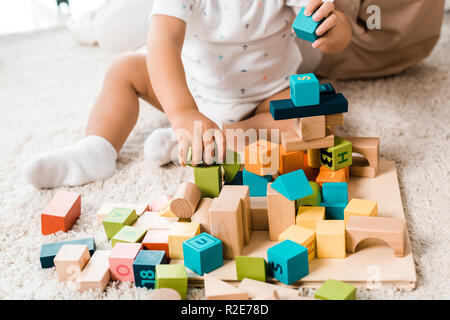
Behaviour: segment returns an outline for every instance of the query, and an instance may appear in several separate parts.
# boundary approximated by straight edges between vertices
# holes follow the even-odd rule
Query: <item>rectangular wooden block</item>
[[[325,126],[330,127],[339,126],[343,126],[344,124],[344,114],[342,113],[339,113],[335,114],[325,115]]]
[[[141,216],[138,219],[132,226],[135,227],[146,230],[160,229],[164,229],[168,230],[172,223],[176,222],[180,219],[177,217],[162,217],[157,212],[146,212]]]
[[[324,166],[320,166],[320,171],[315,180],[321,187],[324,183],[331,182],[349,182],[349,167],[345,167],[341,169],[334,171]]]
[[[102,205],[97,212],[96,215],[97,220],[98,224],[102,224],[102,222],[111,211],[115,208],[123,208],[134,209],[138,217],[142,216],[146,211],[149,211],[149,204],[143,203],[133,203],[107,202]]]
[[[274,119],[275,120],[279,120],[300,118],[340,113],[348,112],[348,100],[340,93],[336,94],[320,94],[320,104],[312,106],[296,107],[295,106],[291,99],[275,100],[270,101],[270,111]]]
[[[117,232],[111,240],[112,247],[114,248],[115,245],[120,242],[129,243],[136,243],[141,242],[145,235],[147,231],[147,230],[135,227],[129,226],[125,226],[118,232]]]
[[[268,141],[264,140],[259,140],[245,147],[245,168],[247,171],[257,175],[262,176],[274,174],[278,171],[279,165],[279,145],[273,142]]]
[[[316,238],[317,258],[346,258],[345,233],[345,222],[342,220],[324,220],[317,222],[316,231]]]
[[[300,138],[295,131],[286,131],[281,133],[281,141],[284,148],[287,152],[289,152],[301,150],[316,149],[329,147],[334,145],[334,136],[329,131],[325,137],[308,141],[304,141],[300,139]]]
[[[236,256],[235,258],[237,278],[239,280],[243,280],[244,278],[248,278],[260,281],[266,281],[267,271],[268,271],[266,259],[258,257]]]
[[[298,209],[296,219],[296,224],[305,228],[308,228],[315,231],[318,222],[324,220],[325,220],[325,208],[318,206],[300,206]]]
[[[186,270],[184,265],[178,265],[160,264],[156,266],[156,283],[155,288],[170,288],[176,290],[180,295],[182,299],[186,299],[188,284],[188,280]]]
[[[90,258],[89,250],[87,245],[75,244],[67,244],[62,246],[54,260],[55,268],[60,282],[70,281],[74,281],[81,272],[84,267]]]
[[[320,37],[315,33],[318,27],[322,21],[317,21],[313,20],[312,16],[306,16],[304,13],[305,7],[301,7],[301,8],[296,18],[293,23],[292,27],[297,37],[306,41],[313,42]]]
[[[108,259],[110,252],[109,250],[97,250],[93,255],[79,276],[76,280],[76,285],[79,291],[82,292],[90,289],[103,291],[106,287],[111,278],[110,277],[109,264]]]
[[[241,255],[244,245],[244,238],[242,212],[242,204],[241,199],[234,197],[221,197],[213,200],[210,208],[211,226],[211,235],[221,240],[223,244],[224,259],[234,259],[235,256]]]
[[[264,294],[267,295],[271,293],[274,289],[280,297],[280,300],[288,300],[301,297],[299,295],[299,291],[295,289],[286,286],[276,285],[264,282],[246,278],[241,281],[238,288],[248,293],[249,297],[253,299]]]
[[[318,139],[325,137],[326,132],[325,127],[325,116],[317,116],[297,119],[295,126],[295,131],[299,137],[303,141],[308,141]]]
[[[223,197],[227,198],[232,197],[238,197],[241,201],[242,216],[244,237],[244,245],[249,244],[251,237],[253,228],[252,223],[252,217],[250,209],[250,205],[249,186],[224,186],[219,196],[219,198]]]
[[[267,187],[267,195],[268,217],[269,230],[270,240],[274,241],[278,241],[279,234],[291,225],[295,224],[295,201],[291,201],[275,190],[271,186],[271,182]]]
[[[147,232],[142,242],[142,244],[146,250],[162,250],[166,252],[166,256],[168,257],[170,256],[169,249],[169,244],[168,240],[169,234],[169,229],[154,229],[147,231]]]
[[[69,192],[59,191],[52,199],[41,213],[41,231],[43,235],[48,235],[60,231],[66,232],[70,230],[75,222],[81,214],[81,194]]]
[[[268,230],[268,214],[267,201],[267,197],[250,197],[250,205],[252,217],[253,230]]]
[[[301,169],[304,169],[304,152],[300,150],[299,151],[287,152],[281,144],[280,147],[280,161],[279,159],[280,166],[278,170],[278,172],[280,175],[284,174]]]
[[[192,238],[200,233],[200,224],[193,222],[177,222],[173,224],[169,230],[168,238],[169,246],[169,252],[170,258],[175,259],[183,259],[183,245],[182,247],[183,242],[191,238]]]
[[[206,274],[204,276],[204,284],[206,300],[249,300],[248,293],[225,282],[221,280],[217,279],[210,275]]]
[[[86,238],[75,240],[65,241],[53,243],[43,244],[41,247],[40,255],[41,267],[44,268],[50,268],[54,266],[54,259],[57,254],[62,246],[68,244],[74,244],[87,245],[91,256],[93,255],[96,249],[95,241],[93,237]]]
[[[202,198],[199,203],[196,211],[192,217],[191,218],[191,222],[199,223],[200,227],[200,232],[205,232],[210,234],[211,233],[210,222],[211,224],[210,217],[210,212],[209,210],[213,200],[212,198]]]
[[[347,220],[351,215],[362,216],[369,216],[373,217],[377,216],[378,212],[378,206],[376,201],[374,201],[362,199],[352,198],[344,210],[344,220],[347,221]]]
[[[356,300],[356,288],[352,285],[339,281],[333,279],[329,279],[317,290],[314,295],[316,299],[325,300]]]
[[[311,262],[315,257],[316,253],[315,234],[314,230],[297,225],[290,225],[287,229],[280,233],[278,241],[290,240],[295,242],[307,248],[308,252],[308,261]]]
[[[109,240],[125,226],[131,226],[138,218],[135,210],[127,208],[115,208],[111,210],[111,211],[103,221],[102,223],[106,234]]]
[[[362,159],[358,156],[353,156],[353,162],[350,168],[350,174],[353,176],[368,177],[372,178],[376,177],[380,156],[380,139],[375,137],[343,137],[343,139],[350,141],[352,144],[353,152],[361,155],[365,158]]]
[[[111,277],[114,281],[134,282],[135,280],[133,270],[133,263],[136,257],[142,248],[143,247],[141,243],[117,243],[114,247],[110,254],[108,258]]]

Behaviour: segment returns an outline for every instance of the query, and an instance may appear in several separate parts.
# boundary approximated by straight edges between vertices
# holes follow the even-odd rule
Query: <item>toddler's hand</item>
[[[192,155],[191,164],[195,166],[202,163],[211,164],[214,162],[216,155],[219,162],[223,161],[225,152],[225,139],[223,133],[216,124],[197,110],[190,110],[177,115],[175,118],[171,119],[171,123],[178,139],[178,143],[179,147],[178,152],[179,163],[184,166],[186,163],[189,147],[192,147]],[[217,156],[215,153],[215,144],[217,147]]]
[[[329,1],[324,2],[321,0],[311,0],[306,7],[304,12],[305,16],[312,16],[313,21],[318,21],[325,19],[319,26],[316,31],[316,34],[321,37],[313,42],[312,46],[327,54],[335,54],[341,52],[347,47],[351,40],[352,32],[349,22],[345,14],[335,9],[334,3]]]

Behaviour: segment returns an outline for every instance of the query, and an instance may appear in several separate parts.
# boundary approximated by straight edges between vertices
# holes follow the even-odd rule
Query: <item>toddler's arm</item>
[[[192,164],[200,164],[202,159],[207,163],[212,163],[214,154],[212,148],[214,141],[217,143],[218,159],[223,160],[225,140],[222,133],[215,123],[199,112],[193,97],[188,88],[186,81],[185,73],[181,58],[181,54],[186,30],[186,22],[174,17],[163,15],[154,15],[151,21],[148,40],[147,66],[153,89],[169,120],[178,137],[179,147],[179,161],[184,166],[189,146],[192,146]],[[195,121],[201,121],[201,130],[194,130]]]

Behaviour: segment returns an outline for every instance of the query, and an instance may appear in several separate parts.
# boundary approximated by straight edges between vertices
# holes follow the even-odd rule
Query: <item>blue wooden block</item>
[[[230,183],[225,182],[225,185],[243,185],[243,173],[242,171],[238,171],[233,179]]]
[[[292,26],[297,37],[307,41],[312,42],[319,38],[316,34],[317,27],[321,24],[323,20],[317,22],[312,19],[312,15],[307,18],[304,14],[305,7],[302,7],[299,12]]]
[[[320,101],[319,85],[319,81],[316,76],[312,72],[307,74],[293,75],[290,76],[290,93],[291,99],[296,107],[301,107],[305,106],[318,105]]]
[[[314,193],[314,192],[302,169],[297,170],[280,176],[272,183],[271,187],[280,193],[287,198],[292,201],[308,196]]]
[[[95,253],[96,247],[95,241],[93,237],[85,238],[77,240],[64,241],[60,242],[45,244],[41,246],[40,256],[41,268],[50,268],[54,266],[54,259],[60,249],[63,245],[70,244],[78,244],[87,245],[91,256]]]
[[[348,100],[340,93],[336,94],[320,94],[320,104],[313,106],[305,106],[300,108],[295,106],[291,99],[275,100],[270,101],[270,112],[275,120],[293,119],[323,115],[348,112]]]
[[[321,203],[321,206],[326,208],[325,209],[326,219],[329,220],[344,220],[344,209],[346,208],[347,204],[348,203]]]
[[[308,275],[309,274],[308,253],[307,248],[297,243],[290,240],[286,240],[268,249],[267,253],[270,275],[285,284],[289,285]]]
[[[336,92],[333,86],[329,83],[324,83],[326,84],[320,84],[319,87],[319,91],[321,95],[332,94],[336,94]]]
[[[334,203],[348,203],[348,184],[345,182],[330,182],[328,183],[323,183],[322,188],[322,202],[331,204]]]
[[[203,233],[183,242],[183,247],[184,265],[191,270],[200,275],[210,272],[222,266],[223,264],[223,246],[221,240],[218,239],[206,233]]]
[[[156,265],[163,264],[167,264],[168,260],[166,256],[165,251],[155,250],[140,250],[133,263],[133,270],[135,279],[135,283],[137,287],[143,287],[151,289],[155,288],[156,272]]]
[[[250,197],[262,197],[267,196],[267,184],[272,181],[272,175],[260,176],[252,173],[244,169],[243,172],[243,185],[248,185],[249,187],[249,193]]]

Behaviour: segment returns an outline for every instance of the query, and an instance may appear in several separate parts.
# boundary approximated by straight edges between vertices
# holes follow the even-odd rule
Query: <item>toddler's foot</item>
[[[116,166],[117,153],[114,147],[105,139],[99,136],[92,135],[84,138],[74,145],[47,153],[43,154],[28,162],[22,167],[22,171],[25,178],[28,182],[37,188],[53,188],[61,186],[69,186],[82,185],[97,180],[108,178],[114,174]]]
[[[149,163],[153,165],[162,166],[171,162],[177,162],[178,145],[177,138],[172,128],[160,128],[153,131],[150,135],[145,142],[144,147],[144,157]]]

